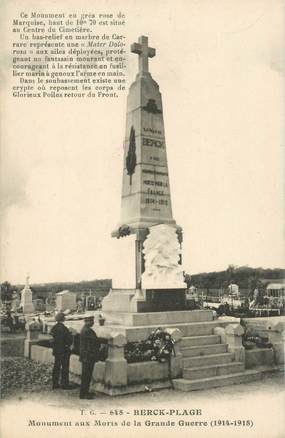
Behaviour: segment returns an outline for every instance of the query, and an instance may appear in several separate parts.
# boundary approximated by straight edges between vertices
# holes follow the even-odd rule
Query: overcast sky
[[[149,35],[149,44],[157,49],[157,56],[150,60],[150,70],[162,93],[173,215],[184,231],[183,256],[185,270],[190,273],[225,269],[230,264],[269,267],[282,267],[284,261],[283,218],[284,162],[282,43],[284,39],[283,31],[282,0],[234,1],[230,0],[188,1],[157,1],[123,2],[127,19],[126,34],[129,45],[141,35]],[[1,280],[23,283],[26,271],[30,273],[32,283],[66,280],[71,281],[113,277],[117,269],[116,262],[125,243],[109,237],[119,220],[124,131],[127,92],[118,99],[102,100],[28,100],[11,98],[8,93],[10,69],[6,66],[4,73],[4,103],[2,107],[1,186],[3,193],[2,223]],[[107,8],[117,10],[118,2],[96,0],[92,2],[80,2],[81,9]],[[137,55],[128,53],[128,86],[134,80],[137,69]],[[54,11],[75,10],[79,2],[51,2]],[[24,2],[8,2],[4,19],[8,24],[14,10],[21,10]],[[52,11],[51,7],[43,9],[48,2],[25,1],[27,10]]]

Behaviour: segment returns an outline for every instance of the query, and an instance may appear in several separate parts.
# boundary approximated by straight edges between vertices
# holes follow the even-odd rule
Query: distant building
[[[269,283],[266,288],[267,293],[270,293],[271,296],[276,296],[276,297],[283,293],[284,295],[285,291],[285,283],[283,282],[281,283],[275,282],[273,283]]]
[[[285,298],[285,282],[281,280],[283,282],[274,282],[270,283],[267,285],[265,293],[264,298],[266,301],[271,307],[283,309],[284,312]]]

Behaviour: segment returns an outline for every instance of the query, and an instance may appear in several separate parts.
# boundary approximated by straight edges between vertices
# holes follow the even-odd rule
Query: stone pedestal
[[[175,310],[183,310],[187,309],[186,290],[181,262],[181,251],[182,233],[172,226],[163,224],[150,227],[147,232],[142,230],[136,232],[137,237],[136,242],[136,289],[112,289],[102,302],[102,310],[107,311],[130,312],[151,312]]]
[[[152,289],[148,290],[134,289],[112,289],[102,302],[102,312],[129,312],[131,313],[136,312],[142,313],[149,312],[177,311],[188,309],[188,302],[185,296],[185,289]]]
[[[239,324],[229,324],[225,329],[226,342],[228,345],[228,351],[234,354],[235,360],[235,361],[240,362],[245,362],[245,350],[242,344],[242,336],[244,333],[244,328]]]
[[[183,356],[181,352],[181,346],[182,334],[180,330],[176,328],[167,328],[165,331],[171,336],[174,343],[174,349],[175,355],[172,356],[170,361],[170,365],[171,373],[172,378],[177,378],[182,376],[183,368]]]
[[[122,333],[129,329],[132,332],[136,332],[141,333],[141,329],[150,327],[150,331],[161,326],[167,326],[169,327],[181,324],[204,323],[213,322],[212,310],[173,311],[140,313],[138,312],[118,312],[113,310],[104,313],[106,320],[104,327],[96,329],[96,332],[99,337],[106,337],[107,333],[110,333],[114,330],[118,331],[122,327]],[[141,340],[147,337],[147,331],[143,330],[142,335],[135,340]],[[135,339],[130,338],[126,337],[129,342]]]
[[[108,358],[106,359],[105,372],[105,378],[104,378],[106,386],[113,388],[119,387],[123,387],[127,385],[127,362],[124,356],[124,347],[126,344],[126,339],[124,335],[117,333],[113,333],[108,342],[109,349],[108,350]]]
[[[274,358],[275,364],[279,365],[283,365],[285,360],[285,327],[285,323],[284,321],[282,322],[276,323],[269,332],[268,334],[269,340],[272,344],[274,354]]]
[[[24,356],[28,358],[31,358],[31,348],[32,346],[37,344],[39,340],[39,336],[41,331],[41,325],[34,321],[31,321],[26,324],[27,335],[24,344]]]

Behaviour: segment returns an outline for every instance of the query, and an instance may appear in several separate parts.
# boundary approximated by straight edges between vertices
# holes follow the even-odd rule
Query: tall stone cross
[[[155,48],[148,47],[148,37],[144,36],[140,36],[139,38],[139,42],[137,43],[133,43],[131,46],[131,52],[139,55],[139,75],[143,76],[145,73],[149,73],[148,62],[148,58],[151,58],[155,56],[156,52]]]
[[[157,225],[166,224],[178,229],[172,214],[172,210],[168,168],[163,115],[162,99],[158,83],[152,78],[148,68],[148,59],[155,56],[155,49],[148,46],[148,36],[139,36],[138,43],[131,44],[131,52],[139,55],[139,70],[135,80],[130,87],[127,103],[126,128],[124,143],[123,177],[120,221],[111,236],[116,237],[122,237],[131,233],[136,234],[136,289],[141,289],[141,280],[144,267],[143,244],[150,227]]]

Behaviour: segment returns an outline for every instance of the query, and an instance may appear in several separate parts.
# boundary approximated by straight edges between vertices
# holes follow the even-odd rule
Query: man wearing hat
[[[54,339],[53,346],[54,364],[52,376],[53,389],[60,388],[59,380],[61,374],[61,387],[64,389],[72,389],[69,385],[69,363],[71,351],[70,352],[70,347],[73,341],[72,335],[65,325],[63,323],[65,319],[64,313],[60,312],[56,314],[55,319],[57,322],[52,328],[50,332]]]
[[[84,325],[81,331],[80,336],[80,356],[79,358],[82,363],[82,371],[80,393],[80,399],[91,399],[94,397],[90,394],[89,389],[90,384],[95,363],[98,359],[98,355],[100,347],[100,342],[96,334],[92,329],[94,322],[94,316],[84,318]]]

